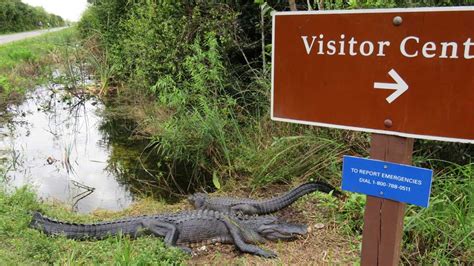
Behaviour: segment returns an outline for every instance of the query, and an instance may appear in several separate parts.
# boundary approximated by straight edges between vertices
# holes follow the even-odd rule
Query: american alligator
[[[257,215],[273,213],[282,209],[290,205],[302,196],[315,191],[320,191],[326,193],[333,191],[333,195],[338,196],[342,194],[330,185],[326,183],[317,181],[318,182],[308,182],[303,184],[280,196],[268,199],[260,200],[245,198],[219,197],[210,197],[204,193],[196,193],[188,197],[188,201],[197,209],[206,209],[229,213],[229,212],[236,213],[241,213],[249,215]]]
[[[135,237],[145,234],[150,234],[155,236],[164,237],[164,242],[169,246],[176,246],[188,253],[192,252],[190,248],[185,246],[194,243],[225,243],[234,244],[240,251],[269,258],[276,257],[275,253],[261,249],[253,244],[262,243],[268,240],[290,240],[307,233],[307,225],[291,224],[284,222],[273,216],[239,216],[231,214],[226,214],[210,210],[195,210],[191,211],[125,218],[120,220],[87,224],[80,224],[57,221],[46,217],[38,212],[34,213],[30,227],[40,230],[48,235],[63,235],[68,238],[79,239],[101,239],[111,235],[123,234]]]

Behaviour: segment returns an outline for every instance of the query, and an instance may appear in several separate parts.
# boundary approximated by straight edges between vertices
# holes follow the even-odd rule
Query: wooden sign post
[[[302,124],[368,132],[372,133],[370,156],[374,159],[408,165],[412,164],[413,138],[470,143],[474,143],[474,62],[474,7],[456,7],[450,8],[384,9],[364,10],[292,12],[276,12],[273,16],[272,92],[271,113],[272,120]],[[385,198],[368,196],[365,212],[361,263],[365,265],[398,265],[405,204]]]
[[[387,199],[367,196],[367,201],[365,209],[363,235],[361,265],[398,265],[402,233],[405,204]],[[401,137],[377,134],[372,134],[371,139],[370,158],[375,159],[404,164],[411,164],[414,139]]]

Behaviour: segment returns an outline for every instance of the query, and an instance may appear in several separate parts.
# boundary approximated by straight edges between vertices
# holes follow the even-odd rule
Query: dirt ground
[[[231,245],[213,245],[193,249],[197,254],[187,261],[191,265],[289,265],[313,265],[352,264],[358,261],[358,252],[352,248],[355,242],[336,234],[333,229],[326,226],[320,229],[315,228],[315,224],[309,224],[312,229],[310,233],[305,237],[291,242],[267,243],[261,247],[272,250],[278,254],[278,259],[266,259],[247,254],[243,254],[238,251]]]
[[[314,265],[353,264],[359,261],[359,253],[358,248],[360,243],[356,239],[352,239],[346,236],[341,235],[340,228],[330,213],[325,213],[326,209],[321,207],[317,199],[310,197],[304,197],[295,204],[275,214],[285,220],[291,222],[307,224],[310,232],[305,237],[289,242],[271,242],[260,245],[262,248],[274,251],[278,254],[278,258],[274,259],[266,259],[256,256],[239,252],[233,245],[223,245],[219,244],[194,247],[193,250],[194,255],[186,262],[191,265]],[[269,194],[276,195],[280,193],[271,188],[269,190],[275,191]]]

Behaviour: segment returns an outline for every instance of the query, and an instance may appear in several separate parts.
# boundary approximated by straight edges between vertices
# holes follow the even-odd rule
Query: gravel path
[[[0,45],[28,38],[38,36],[45,33],[58,31],[66,28],[68,27],[60,27],[56,28],[42,30],[38,30],[34,31],[17,33],[13,34],[4,35],[0,35]]]

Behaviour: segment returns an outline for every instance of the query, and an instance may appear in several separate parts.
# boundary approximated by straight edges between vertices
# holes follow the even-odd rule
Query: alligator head
[[[257,216],[250,218],[248,222],[244,222],[246,226],[250,227],[260,236],[267,240],[275,241],[278,240],[291,240],[308,233],[308,229],[306,225],[300,224],[294,224],[285,222],[274,216]]]
[[[195,207],[197,209],[198,209],[202,208],[205,203],[205,202],[207,198],[207,194],[203,193],[194,193],[194,194],[189,196],[188,199],[189,203]]]
[[[30,213],[32,214],[32,219],[29,225],[30,228],[39,229],[37,230],[42,230],[43,228],[44,220],[48,220],[39,212],[35,211]]]

